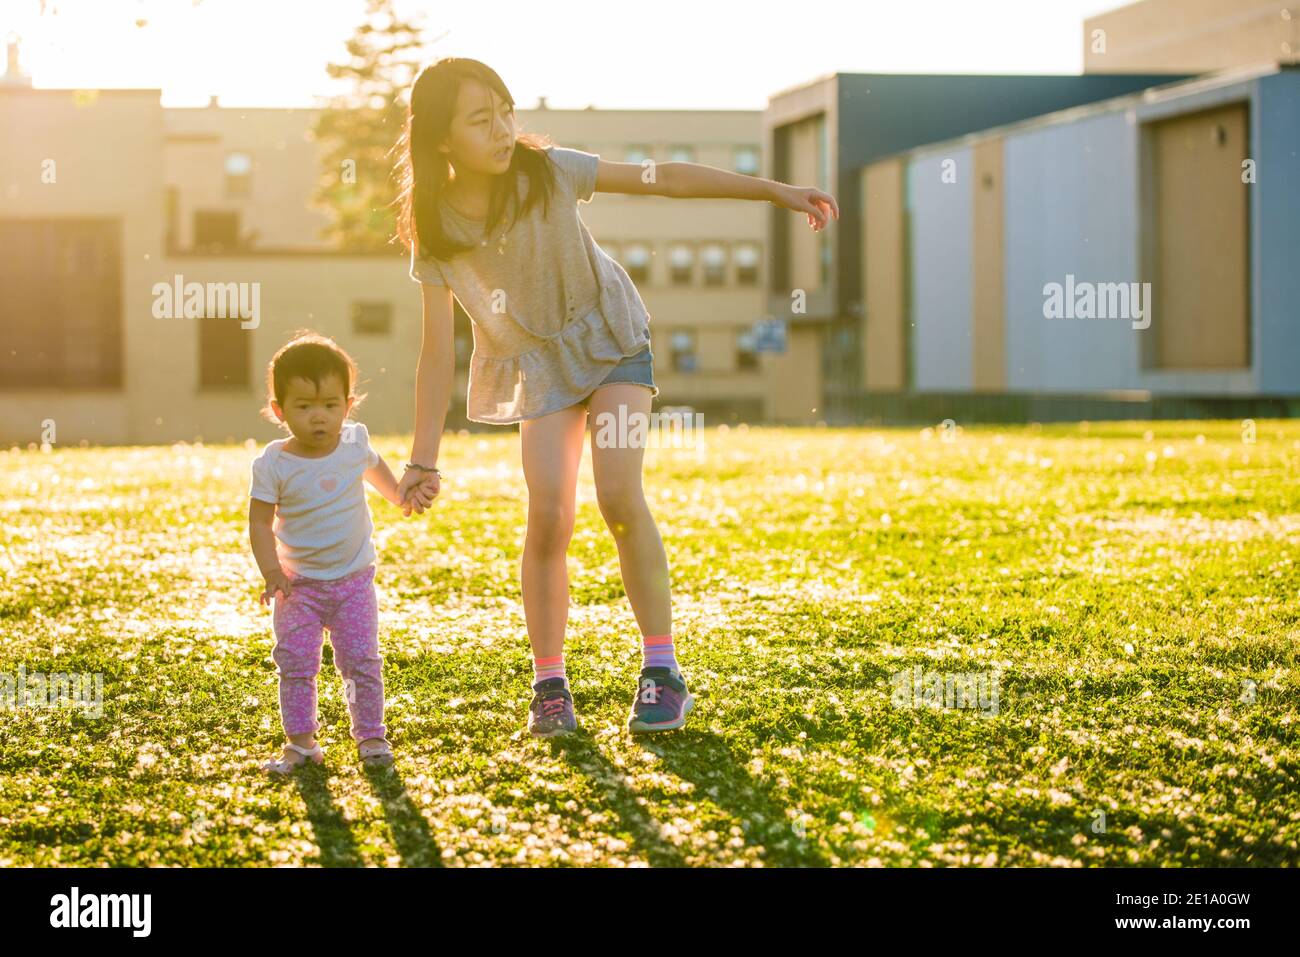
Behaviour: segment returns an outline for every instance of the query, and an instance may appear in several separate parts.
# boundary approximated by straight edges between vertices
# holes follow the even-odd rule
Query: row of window
[[[659,160],[650,144],[628,144],[621,150],[621,156],[618,149],[594,150],[604,159],[636,164],[641,164],[650,159]],[[736,172],[748,175],[758,175],[760,167],[760,154],[758,146],[749,145],[737,145],[732,148],[731,168]],[[663,161],[672,162],[697,162],[695,147],[689,145],[669,145],[667,149]],[[590,152],[594,151],[585,145],[565,144],[572,148]]]
[[[245,151],[233,151],[226,154],[223,166],[226,196],[232,198],[244,198],[251,195],[253,162],[251,154]],[[758,146],[734,146],[732,156],[732,168],[737,172],[749,175],[759,175],[760,157]],[[641,164],[654,156],[650,145],[634,144],[622,149],[622,162]],[[687,145],[672,145],[667,149],[667,160],[677,162],[695,162],[696,151],[694,147]],[[614,149],[601,156],[606,158],[618,154]],[[587,151],[584,146],[571,147]]]
[[[252,337],[235,322],[216,319],[199,323],[199,384],[201,388],[247,387],[251,385]],[[699,360],[696,330],[688,329],[669,330],[667,355],[670,371],[679,374],[697,373]],[[358,335],[391,334],[393,311],[391,302],[353,303],[352,312],[352,332]],[[760,368],[754,333],[750,328],[735,330],[733,368],[736,372],[754,372]],[[455,339],[457,368],[467,368],[472,348],[472,336],[468,329],[457,328]]]
[[[669,338],[669,354],[671,370],[676,373],[695,373],[698,369],[696,330],[684,329],[670,331]],[[734,363],[735,371],[745,372],[758,370],[759,364],[755,333],[750,328],[742,328],[735,332]]]
[[[756,286],[759,281],[760,246],[757,242],[747,241],[728,244],[716,241],[696,242],[675,241],[667,244],[667,282],[674,286],[722,286],[727,283],[729,270],[734,266],[734,283],[740,286]],[[621,263],[634,283],[647,284],[660,278],[652,275],[651,264],[655,255],[654,244],[644,241],[602,241],[599,246]]]
[[[673,286],[696,286],[717,287],[726,285],[730,274],[736,286],[755,287],[759,281],[760,244],[752,241],[729,243],[715,241],[693,242],[675,241],[667,244],[667,283]],[[241,232],[240,214],[235,211],[198,210],[193,215],[193,249],[214,254],[241,249],[244,242]],[[601,241],[601,247],[622,264],[634,282],[648,284],[661,278],[653,275],[651,266],[655,255],[654,244],[647,241]]]
[[[0,220],[0,247],[10,251],[0,262],[0,343],[0,382],[4,387],[119,388],[122,383],[121,223],[116,221],[48,221]],[[199,385],[204,388],[250,387],[253,366],[252,337],[235,320],[198,320]],[[666,360],[673,372],[688,374],[698,370],[696,330],[671,327],[655,337],[661,362]],[[360,336],[387,336],[393,333],[395,309],[391,301],[359,301],[351,304],[350,333]],[[733,370],[745,372],[759,368],[752,329],[735,329]],[[458,368],[467,368],[473,345],[469,318],[457,307],[455,335]]]
[[[353,302],[351,310],[351,330],[354,335],[388,335],[392,332],[394,310],[392,302],[372,301],[368,302]],[[668,357],[672,371],[678,373],[692,373],[698,370],[697,343],[696,331],[691,329],[673,329],[668,332]],[[734,371],[756,371],[759,367],[756,337],[751,327],[743,327],[735,330]],[[467,368],[473,348],[472,333],[468,319],[457,306],[454,338],[457,368]]]

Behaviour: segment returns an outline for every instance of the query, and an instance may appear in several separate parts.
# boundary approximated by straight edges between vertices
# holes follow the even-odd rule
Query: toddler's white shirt
[[[315,579],[337,579],[360,570],[377,559],[372,541],[373,525],[365,494],[363,472],[378,463],[379,455],[371,448],[365,424],[344,423],[339,443],[331,453],[319,458],[306,458],[284,451],[288,438],[271,441],[252,463],[249,497],[277,505],[273,526],[280,563],[287,574]]]

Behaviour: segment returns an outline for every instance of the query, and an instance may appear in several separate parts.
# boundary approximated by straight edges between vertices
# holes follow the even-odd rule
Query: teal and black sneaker
[[[638,691],[629,716],[628,729],[632,732],[650,732],[676,729],[682,727],[694,703],[694,698],[689,692],[683,678],[664,666],[644,667],[640,675]]]

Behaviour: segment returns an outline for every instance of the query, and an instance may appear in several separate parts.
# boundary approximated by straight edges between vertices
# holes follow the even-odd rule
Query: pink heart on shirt
[[[330,492],[334,491],[338,484],[338,479],[334,476],[330,476],[321,479],[320,484],[321,488],[326,492]]]

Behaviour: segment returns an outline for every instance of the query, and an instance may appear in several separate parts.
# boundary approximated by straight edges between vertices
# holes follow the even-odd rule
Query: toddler
[[[286,774],[307,761],[321,763],[324,754],[314,735],[319,728],[316,679],[320,668],[324,628],[329,630],[336,666],[342,675],[358,757],[367,765],[390,766],[394,758],[384,724],[384,694],[374,582],[376,555],[371,538],[373,530],[363,478],[394,504],[401,505],[396,479],[384,460],[370,446],[366,426],[346,420],[359,399],[354,392],[357,365],[332,339],[312,333],[298,334],[277,352],[268,367],[266,417],[286,428],[290,436],[270,442],[252,464],[249,516],[249,542],[265,582],[261,604],[273,604],[274,652],[278,672],[281,721],[287,741],[280,757],[263,765],[270,774]]]

